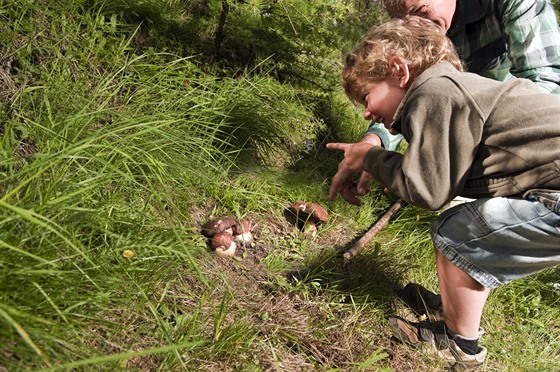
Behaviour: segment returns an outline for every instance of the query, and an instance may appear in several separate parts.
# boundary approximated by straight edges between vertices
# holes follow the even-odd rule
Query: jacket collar
[[[404,106],[408,100],[413,91],[415,90],[424,83],[432,78],[432,77],[445,75],[450,73],[454,73],[458,72],[449,62],[443,61],[432,66],[427,69],[418,76],[417,76],[412,84],[403,98],[396,111],[391,124],[391,128],[401,133],[401,122],[402,110]]]

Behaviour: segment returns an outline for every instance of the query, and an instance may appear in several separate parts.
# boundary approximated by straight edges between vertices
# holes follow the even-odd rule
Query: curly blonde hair
[[[395,76],[397,72],[395,66],[389,66],[390,59],[395,56],[408,65],[411,76],[418,76],[429,67],[443,61],[449,62],[459,71],[463,71],[463,65],[452,43],[441,28],[431,21],[417,16],[408,16],[401,19],[396,18],[374,27],[368,31],[354,50],[346,58],[342,76],[342,82],[346,94],[354,101],[360,87],[369,82],[381,80]]]

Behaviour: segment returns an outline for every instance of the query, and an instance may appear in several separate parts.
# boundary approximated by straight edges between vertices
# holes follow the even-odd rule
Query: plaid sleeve
[[[389,131],[382,123],[371,122],[371,123],[367,130],[364,134],[362,138],[369,134],[376,134],[380,139],[382,143],[383,148],[387,150],[393,151],[397,151],[400,143],[403,138],[402,134],[393,135]]]
[[[549,92],[560,94],[560,31],[553,7],[549,0],[502,0],[501,5],[501,21],[503,33],[508,45],[508,55],[512,64],[510,72],[517,77],[527,78],[535,82],[544,89]]]

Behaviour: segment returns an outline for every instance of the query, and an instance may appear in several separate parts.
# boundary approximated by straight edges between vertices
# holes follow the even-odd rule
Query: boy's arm
[[[472,165],[479,144],[481,140],[484,121],[475,103],[470,102],[462,90],[449,80],[442,78],[424,84],[411,94],[404,105],[400,119],[404,136],[408,143],[407,149],[403,155],[376,147],[369,149],[364,161],[364,169],[370,173],[376,181],[382,184],[408,203],[429,210],[438,210],[461,193]]]

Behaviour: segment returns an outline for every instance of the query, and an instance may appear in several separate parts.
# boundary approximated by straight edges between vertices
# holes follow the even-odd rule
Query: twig
[[[347,263],[358,255],[378,232],[383,228],[394,214],[403,206],[405,202],[403,200],[399,199],[391,205],[391,206],[371,228],[353,245],[345,252],[343,256],[345,263]]]

